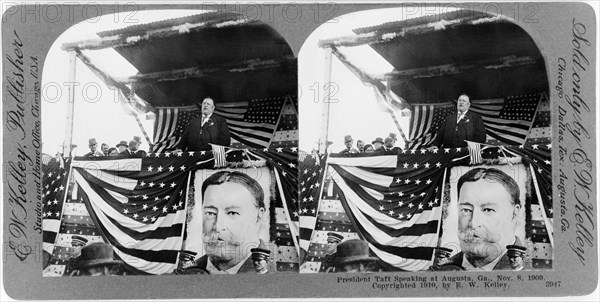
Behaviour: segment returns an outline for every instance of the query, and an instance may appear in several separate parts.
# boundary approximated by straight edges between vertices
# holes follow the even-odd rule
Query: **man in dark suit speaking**
[[[178,147],[179,150],[184,151],[199,151],[210,150],[211,146],[208,144],[213,144],[225,146],[229,146],[231,141],[229,131],[226,120],[223,117],[213,114],[215,108],[214,101],[210,98],[205,98],[202,103],[201,108],[202,114],[201,116],[190,121],[190,123],[184,132]]]
[[[457,100],[457,115],[448,115],[438,131],[437,136],[433,144],[432,148],[450,148],[467,147],[467,141],[483,143],[486,141],[486,132],[484,123],[480,115],[469,110],[471,103],[468,95],[462,93]]]

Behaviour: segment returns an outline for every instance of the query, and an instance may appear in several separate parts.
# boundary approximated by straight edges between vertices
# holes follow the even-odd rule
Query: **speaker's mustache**
[[[206,234],[203,236],[203,240],[204,244],[211,246],[216,246],[214,247],[222,246],[226,244],[238,246],[241,244],[238,242],[234,242],[231,238],[230,236],[226,236],[225,234],[215,233],[209,233],[211,234]]]
[[[472,228],[468,228],[468,229],[460,231],[459,232],[458,236],[461,241],[469,243],[473,243],[482,241],[486,242],[490,242],[486,232],[482,230],[480,231],[477,230]]]

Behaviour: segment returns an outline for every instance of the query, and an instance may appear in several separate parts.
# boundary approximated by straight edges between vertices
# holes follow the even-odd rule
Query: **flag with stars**
[[[433,249],[437,246],[442,207],[444,177],[446,168],[453,158],[468,157],[467,148],[455,148],[435,151],[405,151],[397,155],[380,155],[358,154],[350,156],[331,155],[328,160],[332,179],[341,192],[339,196],[345,211],[360,237],[367,241],[373,254],[390,266],[400,270],[414,271],[427,269],[431,264]]]
[[[42,192],[43,212],[42,217],[43,235],[42,233],[44,249],[49,253],[52,254],[57,235],[60,229],[60,224],[65,197],[68,191],[68,175],[70,163],[70,159],[66,158],[63,160],[49,160],[47,164],[42,166],[43,177],[42,180],[43,187]]]
[[[298,171],[299,175],[299,197],[298,208],[300,219],[300,247],[304,252],[308,251],[312,235],[316,225],[319,204],[320,198],[320,194],[323,189],[323,182],[324,172],[327,155],[313,153],[301,157]]]
[[[73,161],[73,178],[89,214],[104,240],[113,245],[116,255],[121,259],[134,271],[147,274],[162,274],[172,272],[175,268],[178,252],[182,248],[190,172],[199,168],[212,168],[214,161],[211,152],[187,152],[177,155],[155,153],[143,158],[125,158],[103,157],[90,160],[79,158]]]
[[[470,110],[481,115],[486,128],[487,137],[487,141],[496,140],[503,144],[512,145],[522,145],[529,134],[537,109],[539,103],[545,97],[545,93],[535,93],[515,96],[509,96],[504,98],[480,100],[471,100],[471,105]],[[443,103],[441,104],[416,104],[410,122],[409,149],[417,149],[429,146],[435,139],[438,130],[445,119],[445,117],[451,114],[456,114],[455,103]]]
[[[227,121],[228,126],[232,140],[232,146],[237,147],[264,148],[268,147],[276,129],[277,123],[285,100],[291,98],[288,96],[262,99],[256,99],[244,102],[228,103],[215,103],[215,114],[224,117]],[[192,119],[199,117],[202,112],[195,106],[184,106],[182,107],[158,107],[156,110],[154,146],[153,152],[163,152],[174,149],[178,144],[184,131]]]

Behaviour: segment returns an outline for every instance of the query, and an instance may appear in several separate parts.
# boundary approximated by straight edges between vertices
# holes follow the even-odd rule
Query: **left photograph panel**
[[[297,58],[284,38],[268,24],[232,11],[184,10],[138,10],[129,18],[102,16],[73,25],[54,42],[43,63],[41,120],[42,140],[43,263],[39,271],[46,277],[125,275],[254,274],[295,273],[299,271],[297,189],[298,135]]]

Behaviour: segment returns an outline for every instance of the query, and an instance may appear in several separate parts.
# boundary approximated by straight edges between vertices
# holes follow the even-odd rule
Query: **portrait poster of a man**
[[[271,183],[270,173],[267,167],[254,169],[222,170],[198,171],[194,182],[195,192],[194,204],[188,224],[187,231],[186,249],[193,251],[198,253],[190,271],[201,269],[211,274],[223,274],[256,273],[251,252],[260,246],[263,250],[268,250],[274,253],[278,247],[270,239],[269,233],[270,229]],[[273,267],[273,259],[269,259],[267,265],[270,271],[276,271]]]
[[[454,251],[447,264],[466,270],[511,270],[508,252],[510,246],[519,246],[526,250],[527,246],[531,246],[531,241],[526,238],[525,230],[527,209],[526,204],[528,171],[523,164],[514,165],[469,167],[459,166],[452,169],[450,179],[450,200],[446,205],[446,215],[443,219],[443,225],[442,246],[450,248]],[[524,262],[525,269],[531,268],[531,263]]]

